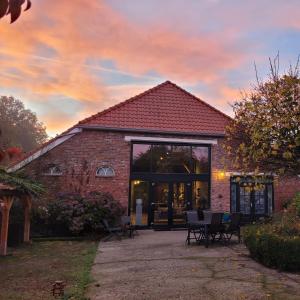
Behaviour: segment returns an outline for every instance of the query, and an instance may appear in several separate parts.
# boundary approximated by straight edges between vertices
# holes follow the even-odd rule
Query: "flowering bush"
[[[41,206],[36,209],[34,215],[34,223],[46,226],[47,230],[56,235],[75,234],[82,234],[93,233],[101,231],[102,227],[101,221],[105,218],[111,223],[115,223],[121,216],[124,212],[123,207],[108,193],[93,192],[84,197],[78,194],[74,194],[68,193],[59,195],[58,199],[49,203],[45,206]]]
[[[292,198],[291,203],[283,213],[274,217],[271,223],[258,225],[251,225],[244,228],[243,233],[244,242],[249,250],[252,257],[267,266],[278,268],[282,270],[296,271],[300,271],[300,209],[300,195],[298,192],[293,200]]]

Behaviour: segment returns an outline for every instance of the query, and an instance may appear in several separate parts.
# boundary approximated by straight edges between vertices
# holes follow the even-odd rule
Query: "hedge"
[[[278,269],[288,271],[300,271],[300,235],[289,236],[276,233],[276,227],[272,224],[265,224],[263,225],[249,225],[243,229],[243,238],[246,245],[249,250],[250,254],[253,258],[266,266],[278,268]]]

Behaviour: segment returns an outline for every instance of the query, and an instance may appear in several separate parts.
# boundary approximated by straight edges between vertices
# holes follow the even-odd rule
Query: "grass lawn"
[[[97,243],[92,241],[44,241],[42,242],[35,242],[31,245],[23,246],[11,250],[12,256],[0,257],[0,299],[11,300],[41,300],[54,299],[51,293],[52,284],[57,280],[61,280],[65,281],[67,285],[65,291],[66,297],[63,299],[85,299],[84,294],[87,284],[91,281],[90,274],[91,267],[96,253]]]

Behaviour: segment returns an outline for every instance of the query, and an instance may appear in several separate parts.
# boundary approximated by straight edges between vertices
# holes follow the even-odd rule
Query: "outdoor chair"
[[[213,242],[215,241],[217,236],[218,236],[218,240],[222,240],[223,236],[224,226],[222,223],[223,217],[223,213],[221,212],[215,212],[211,214],[211,220],[210,225],[208,228],[208,234]]]
[[[230,219],[230,223],[226,226],[223,229],[223,237],[225,242],[228,243],[231,239],[233,235],[237,235],[239,244],[240,242],[240,232],[241,214],[239,213],[232,213]]]
[[[201,222],[199,221],[198,212],[199,211],[193,210],[191,211],[187,211],[186,214],[186,219],[188,231],[186,241],[187,244],[190,245],[190,240],[193,239],[197,241],[199,240],[199,236],[197,235],[201,234]],[[193,237],[191,237],[191,235],[192,233]]]
[[[208,210],[203,210],[203,221],[206,222],[211,223],[212,215],[213,214],[212,211]]]
[[[121,223],[123,231],[123,235],[124,235],[128,234],[130,238],[134,238],[134,235],[136,232],[135,226],[131,224],[131,220],[130,216],[125,215],[127,216],[121,216]]]
[[[103,237],[102,241],[107,241],[112,238],[115,237],[119,238],[120,240],[123,233],[123,228],[121,226],[117,227],[111,227],[106,219],[104,219],[100,222],[102,222],[105,232],[108,234],[104,239]]]

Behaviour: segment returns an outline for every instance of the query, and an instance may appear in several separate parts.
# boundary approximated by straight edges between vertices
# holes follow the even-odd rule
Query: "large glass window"
[[[190,173],[190,146],[156,145],[152,145],[152,160],[153,172],[158,173]]]
[[[195,181],[193,182],[192,191],[192,197],[193,209],[202,209],[200,210],[208,209],[210,208],[209,197],[209,195],[208,182],[199,181]]]
[[[270,183],[267,187],[267,191],[268,207],[268,214],[272,214],[273,210],[273,187]]]
[[[237,185],[233,183],[231,185],[230,191],[231,189],[231,212],[237,212]]]
[[[195,174],[199,174],[208,173],[209,171],[209,159],[208,148],[206,147],[192,147],[192,159],[193,171]]]
[[[148,225],[148,214],[149,192],[149,182],[145,181],[136,180],[132,180],[131,183],[131,200],[130,209],[131,223],[137,225]]]
[[[194,174],[209,174],[209,148],[204,146],[200,147],[196,146],[161,144],[155,144],[151,145],[147,144],[133,144],[132,159],[132,172],[146,172],[159,173]]]
[[[151,164],[151,145],[143,144],[133,144],[132,157],[132,171],[135,172],[150,172]]]

